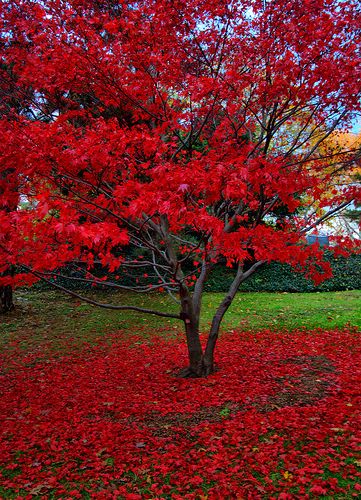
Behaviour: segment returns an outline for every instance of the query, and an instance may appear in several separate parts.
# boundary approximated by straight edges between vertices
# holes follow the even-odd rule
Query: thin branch
[[[172,290],[166,282],[165,278],[161,275],[157,268],[158,267],[156,261],[154,252],[152,252],[152,255],[154,262],[153,268],[156,274],[161,281],[165,288],[168,294],[175,303],[180,304],[180,302],[173,294],[171,290]]]
[[[37,272],[43,276],[52,276],[70,280],[106,286],[112,288],[117,288],[123,290],[130,291],[136,293],[147,293],[156,290],[165,286],[170,286],[174,283],[164,283],[156,285],[145,285],[133,286],[121,285],[113,282],[107,281],[103,281],[98,278],[97,279],[94,275],[93,279],[77,277],[75,276],[68,276],[60,273],[52,272]]]
[[[314,223],[307,227],[301,230],[301,233],[305,233],[307,232],[321,223],[330,218],[338,212],[352,203],[353,200],[350,200],[343,203],[337,207],[335,207],[319,218]]]
[[[331,126],[328,128],[327,133],[323,134],[322,136],[307,154],[304,159],[307,159],[312,156],[312,154],[316,151],[320,144],[326,140],[328,136],[329,137],[346,114],[345,110],[344,112],[339,115],[333,122]]]
[[[132,310],[143,313],[148,314],[164,317],[176,319],[181,319],[180,315],[173,314],[140,307],[136,306],[130,306],[126,305],[120,306],[112,304],[102,303],[96,301],[81,295],[49,280],[45,278],[35,271],[23,266],[27,271],[35,276],[67,294],[87,303],[103,308],[115,310]]]

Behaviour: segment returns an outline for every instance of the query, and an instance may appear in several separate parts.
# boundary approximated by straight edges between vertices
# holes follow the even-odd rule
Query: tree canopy
[[[360,109],[360,5],[358,0],[271,1],[181,0],[152,0],[129,2],[74,0],[27,1],[1,1],[1,6],[0,133],[0,160],[3,174],[0,178],[0,269],[3,285],[29,284],[39,279],[49,280],[60,274],[59,268],[69,264],[81,274],[74,278],[141,293],[166,290],[181,302],[178,318],[184,320],[190,361],[189,375],[207,374],[213,370],[213,353],[221,321],[241,283],[267,261],[287,262],[319,281],[332,274],[319,246],[306,244],[305,233],[361,198],[357,183],[335,186],[334,177],[357,168],[358,148],[331,150],[321,147],[337,129],[347,129]],[[198,332],[203,286],[214,264],[221,262],[235,269],[234,283],[215,313],[206,350],[202,351]],[[116,273],[120,269],[143,276],[126,286],[120,278],[110,282],[107,273]],[[343,252],[358,242],[338,237]],[[94,276],[95,265],[102,265],[104,276]],[[174,316],[163,312],[142,310],[146,313]],[[119,304],[118,309],[135,308],[130,304]],[[10,266],[16,273],[6,273]]]

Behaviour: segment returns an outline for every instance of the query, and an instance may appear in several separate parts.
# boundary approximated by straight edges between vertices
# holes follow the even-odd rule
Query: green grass
[[[224,320],[224,328],[233,328],[250,329],[269,328],[276,329],[280,328],[293,329],[300,327],[313,328],[328,328],[343,327],[347,324],[361,327],[361,291],[345,291],[343,292],[301,293],[253,293],[237,295]],[[207,302],[213,305],[213,293],[209,295]],[[211,308],[207,305],[207,311]]]
[[[150,335],[157,333],[168,335],[182,330],[182,323],[176,320],[141,314],[131,311],[116,311],[93,306],[54,291],[23,291],[16,292],[16,310],[0,317],[0,349],[16,339],[24,349],[48,342],[56,348],[61,346],[64,350],[64,339],[68,339],[71,345],[97,341],[111,333],[121,331],[125,334],[138,334]],[[328,329],[347,325],[361,327],[361,291],[303,293],[239,293],[226,315],[222,327],[223,331],[232,329],[249,330],[257,330],[265,328],[291,330],[299,327]],[[118,304],[131,304],[175,313],[178,306],[166,295],[142,295],[108,294],[101,292],[94,292],[90,295],[99,301]],[[212,316],[224,294],[218,293],[208,293],[204,295],[201,329],[206,332],[210,324]]]

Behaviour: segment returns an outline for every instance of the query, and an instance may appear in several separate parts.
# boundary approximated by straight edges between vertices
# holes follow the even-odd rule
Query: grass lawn
[[[226,317],[217,353],[218,372],[205,380],[181,380],[173,374],[187,362],[180,322],[96,308],[53,292],[22,292],[17,293],[17,310],[1,318],[0,329],[1,364],[0,369],[0,499],[87,498],[110,499],[192,499],[196,500],[237,499],[359,499],[361,492],[361,311],[361,291],[303,294],[239,294]],[[171,311],[175,306],[166,296],[132,297],[132,303]],[[201,328],[205,331],[221,294],[206,294]],[[124,303],[126,295],[97,295],[98,300]]]
[[[55,347],[64,349],[64,338],[78,342],[95,342],[109,333],[119,331],[130,334],[141,331],[146,335],[157,331],[167,335],[173,332],[183,331],[180,321],[152,316],[144,316],[131,311],[116,311],[99,308],[81,302],[76,299],[54,291],[40,292],[17,292],[17,309],[12,313],[0,318],[0,348],[6,346],[9,340],[20,335],[20,342],[25,350],[28,346],[41,345],[45,339],[47,344],[52,343]],[[355,291],[314,293],[238,293],[225,318],[222,329],[228,331],[233,329],[244,330],[257,330],[265,328],[290,330],[301,327],[312,328],[341,328],[347,325],[361,327],[361,291]],[[121,304],[130,304],[167,311],[177,311],[177,305],[166,295],[146,295],[104,294],[98,292],[90,295],[100,301]],[[216,307],[223,297],[222,293],[207,293],[204,297],[201,329],[206,331]]]

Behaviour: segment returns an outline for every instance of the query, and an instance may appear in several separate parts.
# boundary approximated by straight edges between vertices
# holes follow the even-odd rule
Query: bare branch
[[[123,290],[130,291],[136,293],[146,293],[157,290],[166,286],[168,287],[174,284],[165,282],[157,285],[146,285],[132,286],[122,285],[112,282],[108,281],[104,281],[94,276],[93,279],[77,277],[75,276],[68,276],[60,273],[52,272],[43,272],[37,271],[39,275],[46,276],[51,276],[58,277],[75,281],[106,286],[110,288],[115,288]]]
[[[87,303],[100,307],[108,309],[117,310],[132,310],[143,313],[148,314],[176,319],[181,319],[181,316],[179,315],[157,311],[151,309],[143,308],[137,306],[123,305],[118,305],[103,303],[99,302],[83,296],[62,286],[51,281],[45,278],[35,271],[23,266],[28,272],[48,283],[52,286],[66,293],[67,294]]]
[[[353,200],[351,200],[343,203],[337,207],[334,208],[330,210],[325,214],[319,218],[312,224],[305,228],[301,230],[301,233],[305,233],[317,226],[322,222],[326,221],[327,220],[343,209],[351,204]]]

